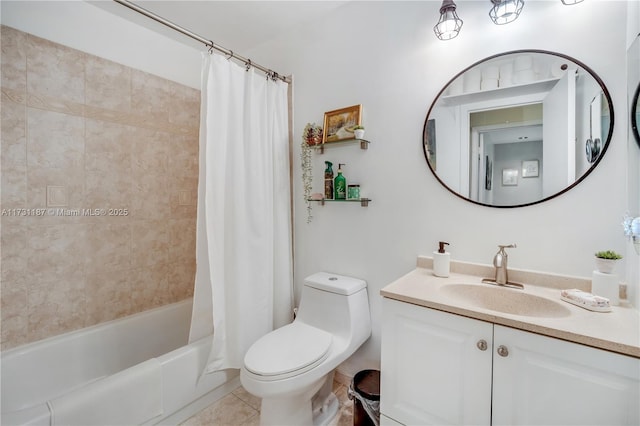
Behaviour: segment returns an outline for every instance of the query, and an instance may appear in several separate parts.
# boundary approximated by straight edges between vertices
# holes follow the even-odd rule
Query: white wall
[[[520,18],[512,24],[496,27],[487,16],[489,2],[458,1],[458,13],[465,22],[460,36],[447,42],[438,41],[431,30],[438,17],[439,1],[397,2],[353,2],[337,10],[332,16],[278,41],[261,46],[260,53],[271,58],[271,65],[295,75],[295,232],[296,282],[315,271],[326,270],[364,278],[368,281],[374,328],[373,337],[343,369],[347,373],[379,363],[381,302],[380,289],[413,268],[417,254],[431,254],[439,240],[449,241],[453,259],[490,264],[498,244],[516,242],[519,247],[510,251],[510,266],[589,278],[593,269],[593,253],[601,248],[624,251],[625,241],[620,223],[627,206],[626,182],[627,136],[625,67],[626,35],[624,19],[628,7],[624,1],[588,1],[567,8],[559,1],[528,1]],[[501,209],[478,206],[456,198],[436,181],[426,164],[421,146],[422,130],[428,108],[442,86],[460,70],[489,55],[522,48],[543,49],[564,53],[586,63],[601,77],[611,93],[616,114],[612,144],[598,168],[573,190],[551,201],[525,208]],[[367,209],[356,205],[329,204],[313,208],[314,220],[307,225],[301,187],[298,155],[301,130],[307,122],[322,122],[324,111],[361,103],[368,137],[372,142],[368,152],[350,146],[331,149],[315,159],[316,190],[321,190],[322,160],[346,163],[346,180],[358,181],[373,200]]]

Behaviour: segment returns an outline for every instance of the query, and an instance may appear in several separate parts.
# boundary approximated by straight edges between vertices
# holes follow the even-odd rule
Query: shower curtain
[[[205,372],[242,367],[244,355],[253,342],[266,333],[291,321],[292,305],[292,264],[287,83],[270,80],[252,68],[248,70],[218,54],[203,53],[201,106],[200,145],[196,254],[197,262],[192,320],[189,341],[195,341],[214,332],[212,345]]]

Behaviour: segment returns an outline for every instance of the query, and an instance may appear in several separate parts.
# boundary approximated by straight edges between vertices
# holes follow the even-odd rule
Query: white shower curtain
[[[292,264],[287,84],[281,81],[274,82],[252,69],[247,70],[221,55],[203,53],[200,142],[200,165],[197,225],[197,265],[193,313],[189,341],[194,341],[207,335],[214,334],[211,350],[205,372],[242,367],[244,355],[253,342],[273,329],[290,322],[292,309]]]

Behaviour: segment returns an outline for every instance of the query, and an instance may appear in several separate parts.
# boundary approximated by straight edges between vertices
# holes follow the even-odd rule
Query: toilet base
[[[278,398],[262,398],[260,421],[260,426],[327,426],[337,413],[339,408],[339,401],[332,391],[333,377],[333,372],[314,384],[301,394]]]
[[[318,413],[314,413],[313,420],[313,426],[325,426],[329,424],[334,418],[338,412],[339,408],[339,403],[338,399],[334,393],[331,393],[322,408]]]

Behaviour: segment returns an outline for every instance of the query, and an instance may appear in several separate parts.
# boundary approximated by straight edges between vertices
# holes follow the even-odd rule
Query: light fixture
[[[463,24],[463,22],[458,16],[456,12],[456,6],[453,0],[443,0],[440,10],[440,18],[438,22],[434,27],[434,31],[437,37],[441,40],[449,40],[457,36]]]
[[[573,5],[579,3],[580,3],[584,0],[561,0],[564,5]]]
[[[495,24],[500,25],[509,23],[517,19],[524,5],[524,0],[490,0],[493,6],[489,13],[490,17]]]

